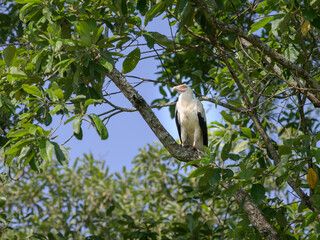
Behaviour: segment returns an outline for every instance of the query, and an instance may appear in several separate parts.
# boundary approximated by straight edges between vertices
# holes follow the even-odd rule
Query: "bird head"
[[[185,84],[181,84],[183,85],[180,85],[173,87],[173,90],[178,92],[181,93],[186,92],[184,91],[192,90]]]

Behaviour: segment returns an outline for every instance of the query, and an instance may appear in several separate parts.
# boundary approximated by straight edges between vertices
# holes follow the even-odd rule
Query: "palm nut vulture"
[[[206,117],[204,108],[201,102],[193,97],[193,92],[190,87],[184,84],[172,88],[176,91],[180,93],[176,106],[175,118],[181,143],[182,146],[191,145],[198,150],[203,151],[203,145],[208,146],[208,138],[206,121]]]

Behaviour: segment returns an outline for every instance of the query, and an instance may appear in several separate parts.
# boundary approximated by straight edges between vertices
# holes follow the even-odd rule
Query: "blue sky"
[[[130,113],[121,113],[111,118],[107,125],[109,136],[108,140],[101,140],[95,130],[87,124],[83,123],[83,140],[78,140],[73,137],[65,146],[69,148],[71,163],[75,158],[83,156],[84,153],[92,153],[95,159],[105,161],[111,172],[121,171],[124,166],[128,169],[132,168],[131,160],[139,153],[138,149],[143,147],[147,144],[158,140],[138,112],[132,112]],[[157,76],[155,73],[160,70],[156,68],[161,63],[153,57],[140,61],[134,70],[128,74],[145,78],[156,80]],[[158,110],[154,108],[154,112],[167,130],[175,139],[179,139],[174,119],[171,119],[169,111],[167,107]],[[144,97],[149,104],[156,98],[161,96],[158,91],[158,87],[151,83],[144,83],[136,88],[140,94]],[[167,36],[171,36],[167,20],[161,20],[161,16],[151,22],[146,29],[149,31],[157,31]],[[64,126],[61,126],[57,132],[58,137],[56,141],[63,143],[72,135],[72,122]],[[207,113],[207,122],[221,119],[219,112],[212,104],[204,103]],[[114,104],[123,107],[132,108],[131,103],[121,94],[111,96],[109,100]],[[90,108],[88,113],[95,113],[97,114],[105,112],[110,109],[105,103],[99,106]],[[106,90],[109,92],[114,92],[119,90],[111,83]],[[122,71],[122,64],[120,61],[116,66],[118,70]],[[138,81],[135,79],[128,79],[131,84]],[[146,47],[144,50],[142,47],[141,51],[150,50]],[[132,47],[128,52],[133,51]],[[58,120],[54,123],[58,125]],[[56,126],[53,124],[53,128]]]

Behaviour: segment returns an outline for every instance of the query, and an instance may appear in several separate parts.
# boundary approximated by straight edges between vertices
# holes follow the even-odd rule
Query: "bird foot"
[[[195,143],[191,146],[198,152],[200,152],[200,150],[196,148]]]
[[[192,146],[187,144],[183,144],[182,142],[181,146],[186,148],[190,148],[194,146]]]
[[[198,152],[199,152],[201,151],[197,149],[193,143],[193,145],[183,144],[182,142],[181,146],[185,148],[191,148],[197,151]]]

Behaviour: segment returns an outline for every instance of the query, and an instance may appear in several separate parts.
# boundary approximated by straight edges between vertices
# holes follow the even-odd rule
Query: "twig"
[[[63,114],[60,120],[58,125],[49,136],[51,137],[57,130],[61,125],[62,123],[62,121],[64,117],[64,116]]]
[[[74,134],[73,134],[61,145],[64,145],[70,141],[74,136]]]
[[[12,46],[17,45],[29,45],[29,43],[8,43],[6,44],[0,44],[0,47]]]

